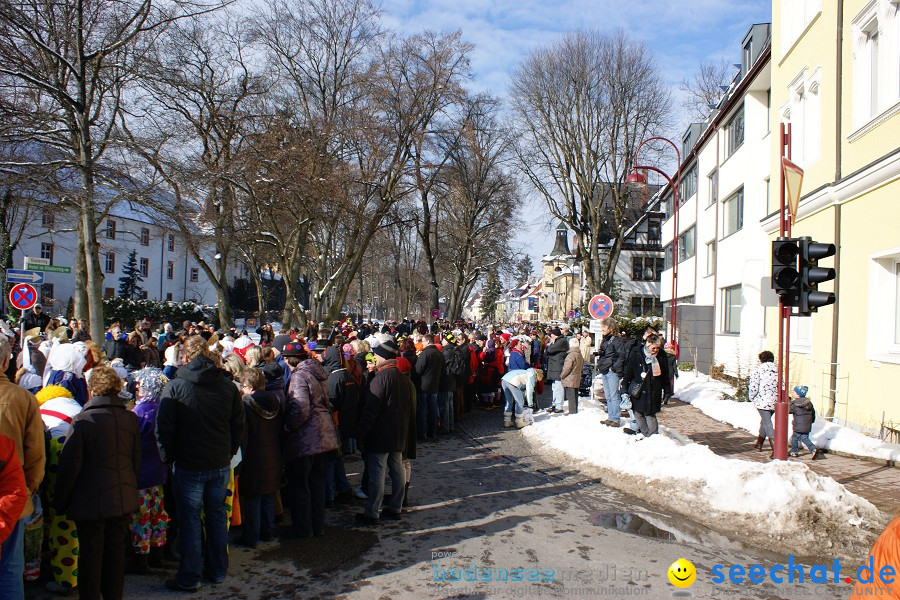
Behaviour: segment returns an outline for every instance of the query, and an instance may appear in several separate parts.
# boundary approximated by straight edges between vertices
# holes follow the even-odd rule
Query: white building
[[[217,298],[213,287],[203,271],[191,255],[177,231],[157,225],[125,201],[113,205],[97,231],[101,268],[104,275],[104,297],[112,297],[117,295],[121,277],[130,252],[134,249],[143,281],[139,284],[147,298],[159,300],[185,301],[190,300],[202,304],[216,305]],[[77,215],[74,210],[69,210],[48,202],[27,225],[18,247],[13,256],[13,268],[24,268],[24,257],[44,258],[52,265],[72,268],[70,273],[44,272],[44,283],[40,287],[41,302],[49,314],[63,314],[75,290],[75,261],[78,244],[78,236],[75,226]],[[209,249],[209,259],[213,260],[214,250]]]
[[[769,181],[771,120],[770,115],[770,24],[755,24],[744,37],[741,68],[707,122],[691,124],[682,138],[681,197],[678,219],[678,338],[681,360],[693,362],[706,373],[712,364],[723,364],[729,373],[745,375],[756,363],[756,356],[766,345],[764,294],[768,289],[768,255],[759,249],[769,249],[768,237],[761,227],[761,221],[774,211],[778,198],[773,198]],[[666,202],[666,216],[662,236],[666,251],[666,270],[662,276],[661,297],[668,317],[672,294],[672,246],[674,227],[671,190],[665,187],[661,194]]]

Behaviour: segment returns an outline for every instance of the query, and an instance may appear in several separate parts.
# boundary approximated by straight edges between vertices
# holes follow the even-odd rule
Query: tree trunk
[[[77,226],[78,243],[77,248],[74,273],[75,281],[74,304],[74,316],[79,320],[89,319],[89,310],[87,290],[87,266],[85,255],[84,234],[83,221],[79,218]]]

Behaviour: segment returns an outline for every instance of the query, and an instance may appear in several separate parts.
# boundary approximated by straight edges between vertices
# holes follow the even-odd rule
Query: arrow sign
[[[44,279],[43,274],[39,272],[28,270],[8,269],[6,272],[6,281],[12,283],[19,283],[42,284]]]
[[[37,294],[35,288],[28,284],[17,284],[10,289],[9,297],[10,303],[16,308],[23,311],[30,309],[37,303]]]
[[[614,307],[613,301],[606,294],[598,294],[591,298],[588,307],[589,314],[595,319],[600,320],[607,318],[613,313]]]

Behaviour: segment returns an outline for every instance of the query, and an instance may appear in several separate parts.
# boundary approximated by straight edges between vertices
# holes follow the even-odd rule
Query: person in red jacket
[[[10,437],[0,434],[0,544],[7,539],[16,525],[28,499],[28,492],[22,467],[17,455],[15,443]]]

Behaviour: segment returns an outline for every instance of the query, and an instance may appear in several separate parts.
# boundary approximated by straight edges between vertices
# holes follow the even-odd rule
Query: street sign
[[[431,311],[431,315],[432,319],[439,319],[441,314],[440,310],[438,309],[434,309]]]
[[[32,261],[39,259],[29,259],[29,262],[26,262],[26,269],[36,271],[67,274],[71,273],[71,267],[36,263]]]
[[[602,320],[591,320],[589,324],[589,332],[596,334],[602,334]]]
[[[567,314],[567,318],[571,319],[575,318],[575,311],[573,310],[569,310]]]
[[[607,318],[613,313],[614,307],[613,301],[606,294],[597,294],[589,301],[588,310],[590,314],[594,319],[601,320]]]
[[[574,318],[579,319],[581,318],[581,314],[578,310],[577,312],[576,310]]]
[[[547,293],[545,297],[548,305],[552,307],[557,305],[558,299],[558,294],[554,291],[550,291],[552,292]]]
[[[43,274],[39,272],[28,270],[7,269],[6,276],[7,282],[14,283],[18,283],[43,284]]]
[[[29,257],[25,256],[25,264],[46,265],[50,265],[50,260],[43,258]]]
[[[32,285],[21,283],[12,287],[9,294],[9,300],[12,306],[23,311],[30,309],[37,303],[37,294],[35,289]]]

